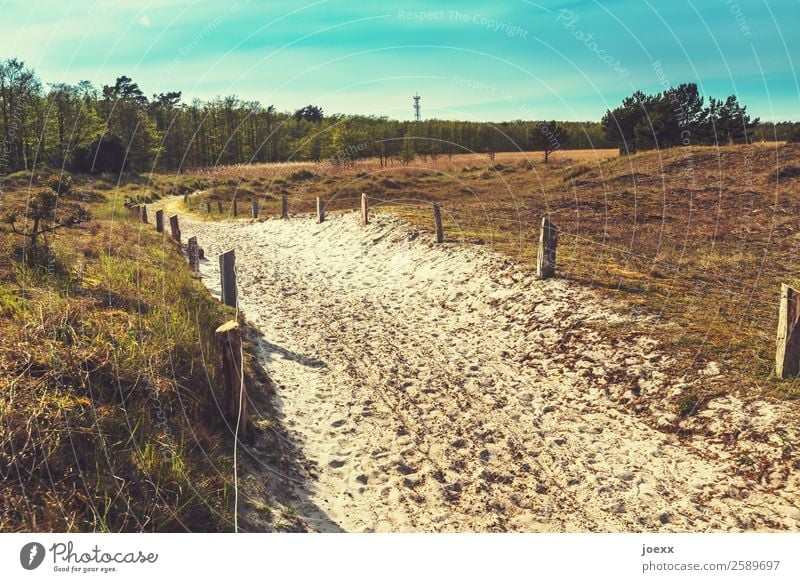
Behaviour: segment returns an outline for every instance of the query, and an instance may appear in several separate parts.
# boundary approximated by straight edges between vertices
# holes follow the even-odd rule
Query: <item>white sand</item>
[[[680,424],[697,433],[683,440],[657,427],[676,427],[675,396],[703,379],[671,378],[669,357],[643,335],[615,347],[598,331],[610,321],[635,329],[644,323],[611,315],[610,306],[591,292],[559,280],[539,282],[486,249],[456,244],[436,245],[390,216],[378,215],[363,229],[354,213],[331,217],[320,226],[309,216],[262,222],[202,222],[180,217],[184,239],[195,234],[209,259],[201,267],[210,291],[219,294],[217,253],[236,249],[241,309],[264,334],[264,365],[277,387],[278,406],[287,432],[311,462],[298,512],[316,529],[332,529],[320,515],[345,531],[702,531],[800,529],[798,470],[792,470],[776,427],[785,427],[796,446],[798,422],[780,404],[744,403],[730,396],[715,400],[707,411]],[[764,465],[760,480],[745,471],[744,456]]]

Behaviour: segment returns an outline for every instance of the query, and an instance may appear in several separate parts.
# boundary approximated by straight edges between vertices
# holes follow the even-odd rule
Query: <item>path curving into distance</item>
[[[349,531],[701,531],[800,529],[798,477],[775,462],[774,473],[758,481],[741,472],[740,453],[726,444],[723,432],[739,421],[754,431],[787,421],[780,404],[746,403],[724,396],[704,412],[704,433],[680,440],[670,428],[678,421],[669,408],[691,380],[670,378],[670,357],[642,333],[624,343],[604,338],[606,325],[641,327],[641,322],[612,312],[611,305],[590,291],[560,280],[539,281],[485,248],[451,243],[440,245],[389,215],[373,215],[371,225],[360,227],[356,212],[331,216],[321,225],[309,216],[286,220],[207,222],[180,216],[183,239],[196,235],[207,256],[200,269],[211,292],[219,296],[218,252],[236,249],[240,307],[263,334],[263,364],[277,387],[276,404],[287,433],[311,463],[300,498],[314,502],[295,508],[314,528],[319,510],[338,529]]]

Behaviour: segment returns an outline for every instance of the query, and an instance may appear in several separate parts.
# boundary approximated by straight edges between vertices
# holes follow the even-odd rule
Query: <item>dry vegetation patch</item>
[[[654,316],[647,332],[687,354],[676,373],[700,373],[709,362],[719,362],[726,375],[725,386],[709,388],[712,392],[737,386],[782,399],[795,399],[799,392],[794,383],[771,378],[779,283],[800,284],[792,265],[797,246],[796,226],[800,205],[795,192],[793,168],[800,167],[800,150],[797,145],[765,143],[741,146],[680,148],[620,156],[614,151],[568,151],[555,153],[547,166],[536,153],[497,154],[494,160],[474,154],[414,161],[410,166],[384,166],[369,160],[338,168],[301,164],[217,167],[203,175],[216,180],[238,180],[234,193],[227,191],[224,198],[263,196],[262,216],[278,216],[282,193],[289,198],[290,214],[314,213],[316,196],[326,201],[330,212],[356,209],[360,192],[367,192],[373,204],[392,211],[424,229],[431,230],[430,202],[442,205],[447,239],[491,245],[527,265],[532,265],[541,217],[548,213],[560,229],[559,276],[600,289],[623,301],[619,309],[640,311]],[[220,190],[211,186],[202,196],[190,197],[189,209],[205,215],[204,197],[219,197]],[[249,216],[249,206],[240,205],[240,215]]]

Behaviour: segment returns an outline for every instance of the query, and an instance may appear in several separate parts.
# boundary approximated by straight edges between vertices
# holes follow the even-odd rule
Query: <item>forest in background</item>
[[[692,145],[753,141],[795,141],[800,133],[799,123],[761,123],[750,117],[734,97],[705,102],[694,84],[685,84],[653,96],[638,92],[623,101],[621,106],[607,112],[602,121],[568,122],[517,120],[497,123],[427,119],[418,122],[359,115],[326,115],[320,106],[308,105],[291,112],[230,96],[184,104],[181,91],[156,94],[149,99],[134,80],[124,75],[99,89],[89,82],[44,84],[26,63],[12,57],[0,62],[0,135],[4,141],[0,154],[0,176],[42,165],[88,173],[187,169],[232,164],[328,160],[334,164],[347,164],[359,158],[379,158],[382,164],[390,159],[408,163],[417,156],[432,158],[470,152],[492,154],[505,151],[575,149],[619,147],[623,152],[685,144],[687,131]]]

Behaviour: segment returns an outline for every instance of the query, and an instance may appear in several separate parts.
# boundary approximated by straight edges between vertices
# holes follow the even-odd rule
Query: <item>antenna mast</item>
[[[413,97],[414,103],[413,107],[414,107],[415,112],[415,121],[419,122],[421,119],[420,98],[422,98],[417,94]]]

